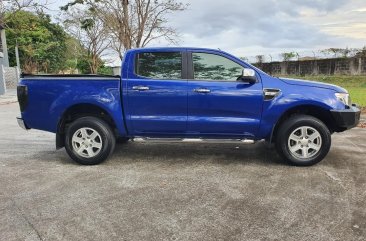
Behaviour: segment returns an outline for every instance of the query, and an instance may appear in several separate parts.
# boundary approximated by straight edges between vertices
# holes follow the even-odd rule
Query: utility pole
[[[1,95],[5,94],[6,90],[5,79],[4,80],[3,64],[3,54],[4,53],[0,52],[0,95]]]
[[[18,43],[16,39],[15,53],[16,61],[16,73],[18,81],[19,83],[21,70],[20,65],[19,56]]]
[[[5,28],[4,17],[5,9],[4,2],[7,2],[3,0],[0,0],[0,34],[1,42],[3,57],[2,62],[4,67],[9,67],[8,51],[7,46]]]
[[[0,28],[0,34],[2,47],[3,55],[3,66],[5,67],[9,67],[8,52],[6,38],[5,29],[3,25],[1,23]]]

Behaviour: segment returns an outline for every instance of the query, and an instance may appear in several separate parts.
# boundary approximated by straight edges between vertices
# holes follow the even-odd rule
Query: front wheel
[[[294,165],[303,166],[308,166],[313,165],[321,161],[328,153],[331,145],[331,135],[329,130],[323,122],[314,117],[306,115],[296,115],[286,120],[278,129],[276,139],[276,148],[278,153],[287,161]]]
[[[98,164],[106,160],[113,151],[115,147],[115,137],[109,125],[104,121],[98,118],[94,117],[83,117],[78,119],[71,123],[66,132],[65,139],[65,147],[67,152],[72,159],[77,162],[84,165],[93,165]]]

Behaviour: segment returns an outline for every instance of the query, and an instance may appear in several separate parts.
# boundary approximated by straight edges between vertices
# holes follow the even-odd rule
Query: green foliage
[[[98,70],[98,74],[113,75],[113,71],[112,67],[106,66],[105,65],[101,66]]]
[[[72,1],[68,3],[64,6],[60,7],[61,10],[66,11],[70,8],[68,7],[71,7],[77,4],[84,4],[85,0],[75,0],[73,1]]]
[[[78,59],[77,67],[80,71],[80,73],[85,74],[91,74],[90,63],[90,58],[88,58],[87,54],[80,56],[79,61]]]
[[[265,56],[263,55],[257,55],[256,58],[257,63],[261,64],[262,63],[264,62],[265,58]]]
[[[353,50],[354,49],[344,48],[346,49],[340,48],[328,48],[330,49],[325,49],[320,51],[321,53],[328,54],[332,54],[335,58],[340,57],[346,58]]]
[[[66,45],[66,40],[67,36],[63,28],[56,24],[51,23],[51,19],[48,15],[42,14],[37,15],[30,12],[22,11],[12,13],[8,13],[5,15],[5,19],[7,27],[6,31],[9,50],[10,64],[15,66],[15,46],[18,41],[20,60],[23,71],[28,72],[57,72],[65,67],[66,58],[65,54],[67,46]]]
[[[86,50],[83,50],[84,54],[78,57],[77,59],[77,63],[76,67],[82,75],[83,74],[92,74],[91,68],[90,66],[92,61],[88,55]],[[112,68],[105,66],[105,62],[100,59],[98,59],[101,65],[98,69],[97,73],[100,74],[105,74],[112,75],[113,73],[113,72]]]
[[[74,73],[76,72],[76,69],[78,69],[78,73],[83,73],[85,74],[90,73],[90,68],[87,59],[86,54],[87,56],[87,50],[81,45],[80,41],[70,36],[68,36],[66,40],[66,49],[65,56],[67,56],[67,58],[64,65],[67,72]]]
[[[292,59],[297,56],[299,55],[295,52],[286,52],[279,55],[282,57],[283,61],[288,61]]]
[[[9,58],[11,66],[16,66],[15,51],[15,46],[17,41],[19,48],[19,52],[21,67],[24,72],[31,73],[74,73],[76,68],[81,73],[87,74],[91,73],[90,66],[91,60],[87,50],[81,45],[80,41],[68,35],[60,25],[52,23],[50,17],[44,14],[36,14],[25,11],[20,11],[12,13],[7,13],[5,17],[7,27],[6,31],[9,50]],[[88,28],[93,24],[91,21],[86,21],[83,27]],[[105,68],[101,71],[108,73],[109,69]],[[101,65],[104,66],[104,62],[99,58]]]
[[[81,28],[85,30],[88,30],[92,28],[95,24],[95,20],[90,18],[88,18],[81,21]]]
[[[366,57],[366,46],[361,49],[358,49],[355,56],[360,58],[361,57]]]

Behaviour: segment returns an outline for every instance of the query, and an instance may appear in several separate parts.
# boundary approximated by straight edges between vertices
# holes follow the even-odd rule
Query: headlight
[[[351,104],[351,100],[350,97],[348,93],[335,93],[336,98],[343,103],[348,106],[352,105]]]

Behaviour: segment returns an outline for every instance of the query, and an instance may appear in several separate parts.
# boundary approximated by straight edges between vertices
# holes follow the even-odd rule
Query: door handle
[[[208,93],[212,92],[208,89],[202,88],[197,88],[199,89],[194,89],[194,92],[201,93]]]
[[[132,89],[138,91],[145,91],[149,90],[149,87],[145,86],[133,86]]]

